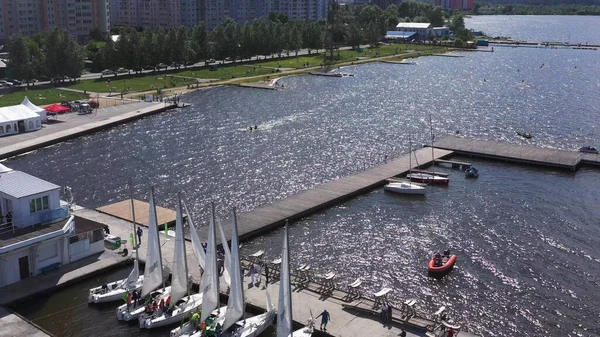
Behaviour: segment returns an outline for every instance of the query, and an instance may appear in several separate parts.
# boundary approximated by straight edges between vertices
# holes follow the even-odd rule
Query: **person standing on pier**
[[[143,232],[142,228],[140,227],[138,227],[137,230],[138,242],[138,246],[141,245],[141,239]]]
[[[317,318],[322,317],[320,329],[324,331],[327,331],[326,327],[328,323],[329,320],[330,322],[330,316],[329,312],[325,309],[323,312],[316,317]]]
[[[385,302],[382,306],[380,316],[380,320],[382,324],[385,324],[387,322],[388,310],[388,306]]]
[[[388,304],[388,308],[387,315],[386,319],[388,324],[391,325],[393,317],[392,306]]]

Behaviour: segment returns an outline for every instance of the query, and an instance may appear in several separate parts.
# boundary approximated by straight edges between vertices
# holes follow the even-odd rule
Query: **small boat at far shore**
[[[517,131],[517,133],[518,135],[527,139],[529,139],[533,137],[533,135],[531,133],[522,131]]]
[[[594,147],[588,146],[584,146],[579,149],[579,152],[586,153],[598,154],[600,152]]]
[[[428,265],[429,276],[436,278],[440,278],[444,276],[452,270],[457,259],[457,256],[453,254],[451,256],[449,250],[446,250],[442,256],[439,252],[433,256]]]

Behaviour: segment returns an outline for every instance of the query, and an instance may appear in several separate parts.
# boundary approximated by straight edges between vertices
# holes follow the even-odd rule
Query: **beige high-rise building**
[[[111,25],[149,28],[158,26],[166,28],[181,25],[182,0],[110,0]],[[189,9],[185,7],[186,12]]]
[[[85,39],[93,28],[97,27],[104,33],[109,32],[110,24],[108,0],[0,0],[0,41],[5,42],[12,34],[19,33],[26,35],[31,35],[46,29],[60,28],[65,29],[72,35],[81,40]]]

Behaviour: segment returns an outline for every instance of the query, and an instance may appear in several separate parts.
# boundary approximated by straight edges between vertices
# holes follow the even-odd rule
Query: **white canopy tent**
[[[34,112],[40,115],[42,123],[46,122],[47,117],[46,113],[48,112],[43,108],[37,106],[30,101],[27,96],[26,96],[21,104],[22,105],[24,105]]]
[[[24,101],[19,105],[4,107],[0,107],[0,136],[5,136],[20,133],[35,131],[41,129],[41,123],[46,117],[45,110],[36,106],[25,97]]]

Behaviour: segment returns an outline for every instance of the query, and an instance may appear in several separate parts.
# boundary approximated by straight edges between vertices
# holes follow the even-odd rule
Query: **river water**
[[[194,107],[157,115],[9,160],[6,165],[74,189],[76,203],[93,208],[127,198],[126,181],[132,175],[136,181],[135,198],[146,199],[150,183],[156,186],[158,204],[173,207],[175,191],[183,190],[197,222],[206,223],[209,200],[215,200],[223,213],[233,205],[247,211],[325,182],[356,172],[407,151],[409,134],[417,145],[429,141],[429,115],[437,138],[458,131],[467,137],[574,150],[584,145],[597,145],[600,134],[597,124],[600,82],[599,51],[560,49],[498,48],[492,53],[457,53],[461,58],[435,57],[418,58],[414,66],[376,63],[341,69],[356,76],[337,78],[298,76],[281,79],[286,90],[273,91],[225,87],[201,91],[184,96]],[[474,161],[481,173],[479,180],[466,180],[454,170],[449,188],[431,188],[425,199],[403,199],[378,190],[314,215],[290,226],[293,264],[310,262],[318,272],[336,271],[342,284],[362,276],[369,291],[385,285],[394,287],[394,301],[418,297],[421,309],[427,312],[442,304],[449,305],[454,320],[485,336],[591,336],[600,334],[598,300],[600,261],[593,250],[600,244],[598,198],[600,175],[595,169],[582,169],[575,173],[481,161]],[[426,278],[425,265],[432,252],[448,247],[460,256],[456,270],[441,282]],[[85,316],[97,336],[117,334],[123,327],[104,321],[99,310],[83,306],[75,314]],[[244,254],[263,248],[271,258],[278,254],[281,230],[243,244]],[[531,132],[536,136],[528,141],[516,136],[517,129]],[[69,307],[65,300],[48,300],[52,307]],[[36,318],[26,309],[35,303],[21,304],[26,316]],[[257,132],[245,132],[249,125],[258,125]],[[72,286],[74,294],[87,286]],[[67,326],[67,320],[52,323]],[[530,28],[521,21],[523,31]]]

